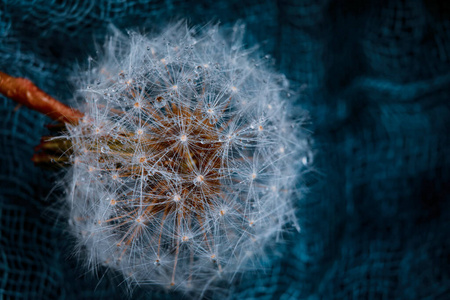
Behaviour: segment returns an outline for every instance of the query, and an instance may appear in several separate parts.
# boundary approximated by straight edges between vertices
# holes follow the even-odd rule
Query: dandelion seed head
[[[239,26],[227,31],[216,26],[187,28],[184,22],[170,26],[158,36],[147,36],[135,33],[124,35],[116,32],[108,39],[103,51],[85,74],[80,76],[79,93],[86,102],[79,105],[85,116],[77,125],[68,125],[69,137],[73,143],[72,168],[67,198],[70,203],[71,226],[92,266],[104,265],[122,274],[128,282],[143,286],[180,289],[197,294],[221,281],[231,280],[235,274],[258,266],[258,261],[287,224],[295,221],[294,195],[298,189],[300,172],[309,166],[305,160],[310,152],[307,133],[297,126],[306,115],[291,104],[294,99],[284,76],[272,71],[264,60],[252,61],[257,56],[242,43],[243,29]],[[293,118],[290,111],[298,114]]]

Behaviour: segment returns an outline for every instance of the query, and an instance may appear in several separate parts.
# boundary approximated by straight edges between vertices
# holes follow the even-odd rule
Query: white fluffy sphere
[[[219,278],[229,279],[237,272],[255,267],[255,260],[282,230],[286,222],[294,222],[293,192],[298,189],[298,175],[304,167],[304,158],[309,152],[306,136],[300,125],[305,115],[298,115],[293,120],[288,113],[291,109],[287,82],[284,76],[275,73],[268,67],[267,58],[252,59],[253,51],[245,49],[241,42],[244,28],[238,25],[224,33],[216,26],[206,26],[200,29],[190,29],[182,22],[168,28],[158,36],[151,37],[134,33],[124,36],[118,33],[109,38],[97,63],[93,62],[81,83],[79,92],[84,102],[80,107],[86,116],[76,125],[68,125],[68,136],[73,143],[72,168],[68,198],[73,230],[79,238],[79,243],[87,249],[88,260],[92,266],[104,265],[121,272],[128,281],[143,285],[160,286],[196,292],[201,291]]]

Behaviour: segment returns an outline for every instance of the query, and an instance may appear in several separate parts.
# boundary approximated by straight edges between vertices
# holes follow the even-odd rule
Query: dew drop
[[[100,151],[102,152],[100,153],[108,153],[110,149],[108,146],[103,146],[105,147],[101,147]]]
[[[199,65],[194,68],[194,73],[198,74],[198,73],[202,71],[202,66]]]
[[[159,96],[158,98],[157,96],[155,103],[154,101],[154,106],[157,108],[161,108],[165,106],[167,102],[165,98],[161,96]]]
[[[309,152],[304,156],[303,156],[301,160],[303,165],[306,166],[310,165],[312,162],[312,156],[313,156],[311,152]]]

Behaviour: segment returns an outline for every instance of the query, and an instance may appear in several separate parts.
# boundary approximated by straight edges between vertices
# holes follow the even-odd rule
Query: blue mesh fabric
[[[226,26],[242,19],[248,26],[247,44],[261,44],[261,49],[275,58],[277,68],[295,84],[304,107],[310,111],[315,143],[315,174],[307,177],[312,189],[304,201],[297,203],[302,233],[287,235],[264,272],[258,275],[246,273],[231,289],[232,299],[450,299],[450,107],[450,6],[447,1],[393,0],[387,1],[289,0],[157,1],[3,0],[0,4],[0,70],[13,75],[27,77],[55,97],[67,102],[71,99],[70,77],[76,64],[85,62],[88,56],[95,56],[94,40],[101,40],[111,22],[120,29],[137,28],[145,32],[152,32],[171,21],[186,17],[192,25],[218,20]],[[49,194],[59,174],[37,169],[30,160],[34,147],[46,130],[47,118],[25,108],[17,108],[13,101],[0,97],[0,299],[121,299],[127,293],[120,276],[111,276],[101,269],[96,275],[86,271],[71,250],[72,241],[65,229],[65,219],[58,219],[56,200],[59,192]],[[136,299],[178,299],[180,295],[136,288],[132,295]]]

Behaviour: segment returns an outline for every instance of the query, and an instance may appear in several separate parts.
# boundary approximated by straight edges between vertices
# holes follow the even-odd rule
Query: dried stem
[[[83,117],[83,113],[64,104],[55,99],[40,89],[29,80],[24,78],[16,78],[2,72],[0,72],[0,93],[20,104],[24,105],[29,108],[44,114],[54,120],[66,123],[77,123],[79,119]]]

